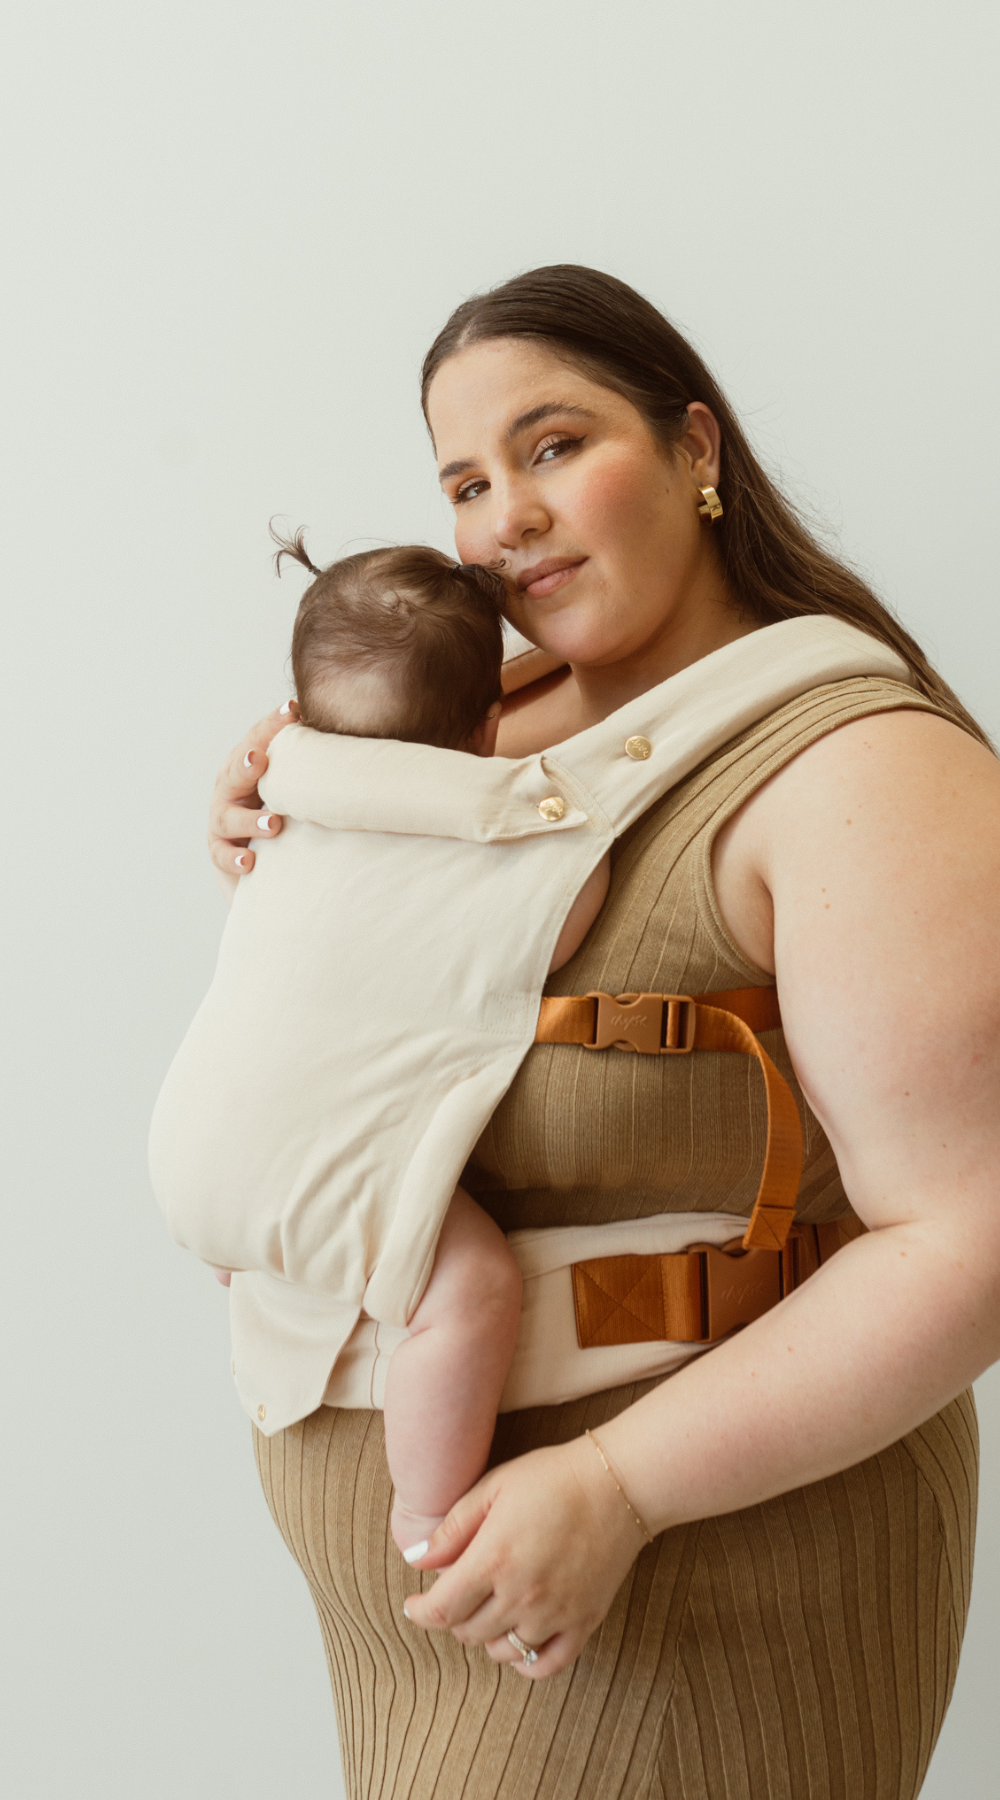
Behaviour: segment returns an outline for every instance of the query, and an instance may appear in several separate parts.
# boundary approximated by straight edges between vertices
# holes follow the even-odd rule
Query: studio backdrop
[[[251,722],[288,694],[287,647],[300,581],[273,578],[267,520],[306,524],[318,560],[374,542],[451,541],[417,397],[420,358],[454,303],[533,264],[572,260],[612,271],[650,296],[703,350],[785,488],[889,600],[986,727],[1000,733],[996,573],[997,247],[987,208],[997,172],[997,9],[971,0],[680,5],[674,0],[518,0],[472,9],[436,0],[179,0],[167,9],[144,0],[40,0],[8,9],[0,108],[4,202],[3,510],[5,797],[3,1328],[5,1374],[3,1788],[20,1800],[328,1799],[343,1792],[326,1673],[308,1592],[266,1512],[230,1374],[225,1294],[169,1240],[148,1188],[144,1140],[157,1087],[213,968],[224,913],[203,846],[214,768]],[[976,1589],[956,1696],[924,1792],[935,1800],[992,1800],[1000,1749],[994,1673],[1000,1654],[1000,1380],[979,1383],[985,1457]]]

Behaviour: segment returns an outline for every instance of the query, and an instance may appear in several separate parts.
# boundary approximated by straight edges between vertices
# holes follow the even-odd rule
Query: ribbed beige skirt
[[[899,1443],[840,1475],[746,1511],[668,1531],[640,1556],[603,1625],[572,1668],[545,1682],[532,1684],[444,1634],[424,1634],[402,1617],[405,1595],[432,1580],[409,1571],[388,1535],[391,1494],[380,1413],[325,1409],[270,1440],[255,1433],[257,1459],[268,1505],[311,1587],[323,1634],[334,1694],[347,1790],[352,1800],[706,1800],[911,1800],[919,1791],[953,1688],[969,1598],[974,1537],[978,1447],[975,1408],[969,1392]],[[621,1411],[640,1391],[632,1388],[500,1419],[495,1461],[574,1436]]]

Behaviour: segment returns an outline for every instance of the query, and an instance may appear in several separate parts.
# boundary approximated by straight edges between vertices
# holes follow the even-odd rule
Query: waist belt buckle
[[[616,997],[600,991],[592,991],[586,996],[596,1001],[595,1040],[584,1048],[600,1050],[612,1047],[647,1054],[687,1054],[693,1051],[697,1018],[695,1004],[690,996],[641,993],[625,993]]]
[[[721,1248],[707,1244],[691,1245],[689,1253],[697,1251],[702,1259],[702,1309],[706,1342],[715,1342],[729,1335],[734,1329],[752,1323],[777,1304],[782,1297],[781,1253],[760,1248],[742,1252],[740,1237]]]

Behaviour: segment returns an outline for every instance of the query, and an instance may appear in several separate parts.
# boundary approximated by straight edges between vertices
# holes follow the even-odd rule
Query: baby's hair
[[[320,576],[323,572],[311,560],[306,550],[304,540],[304,528],[300,527],[293,536],[284,536],[276,531],[272,520],[268,530],[273,541],[279,546],[273,558],[276,573],[280,576],[282,559],[289,555],[302,564],[315,576]]]
[[[318,570],[306,552],[303,529],[286,536],[271,526],[277,570],[286,555],[304,566],[316,577],[302,596],[294,625],[291,659],[301,722],[319,730],[352,732],[349,683],[341,678],[372,673],[383,678],[378,719],[364,724],[363,734],[461,749],[501,694],[503,581],[498,574],[480,565],[460,565],[433,548],[418,545],[377,549],[349,556]]]

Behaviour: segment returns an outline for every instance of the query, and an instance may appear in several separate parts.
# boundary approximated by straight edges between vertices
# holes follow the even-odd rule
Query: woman
[[[350,1793],[357,1796],[661,1796],[847,1800],[918,1793],[953,1685],[968,1600],[975,1509],[976,1427],[968,1383],[1000,1354],[1000,1107],[1000,982],[991,912],[1000,877],[1000,770],[973,721],[864,584],[810,539],[766,478],[708,369],[650,305],[613,278],[571,267],[535,271],[459,308],[430,351],[424,370],[424,403],[462,560],[504,565],[511,623],[546,654],[545,675],[513,696],[502,725],[501,754],[520,755],[560,741],[738,636],[797,613],[831,612],[890,644],[909,662],[916,687],[866,678],[816,688],[734,739],[657,804],[618,844],[610,898],[584,945],[548,989],[691,993],[778,984],[784,1032],[766,1040],[796,1088],[808,1143],[797,1216],[812,1223],[856,1215],[867,1229],[783,1302],[669,1379],[500,1418],[492,1469],[444,1522],[412,1573],[386,1539],[391,1500],[378,1414],[328,1407],[256,1448],[268,1502],[312,1587],[326,1642]],[[579,1047],[537,1044],[480,1143],[464,1180],[503,1227],[591,1223],[687,1209],[749,1213],[762,1151],[763,1098],[743,1058],[586,1056]],[[220,774],[212,818],[212,858],[229,875],[253,865],[249,839],[281,829],[252,792],[279,716],[257,726]]]

